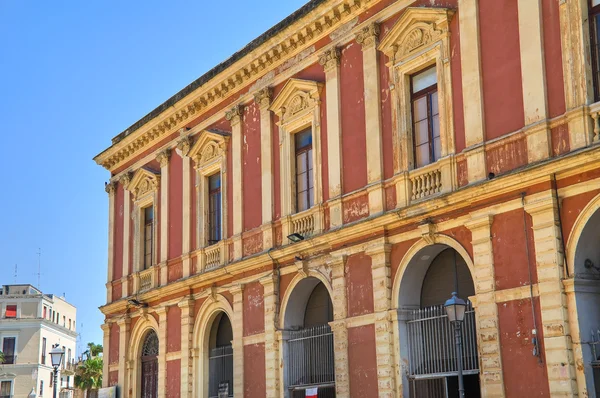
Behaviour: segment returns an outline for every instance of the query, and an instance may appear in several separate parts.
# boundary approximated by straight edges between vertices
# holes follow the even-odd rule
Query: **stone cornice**
[[[141,152],[182,127],[209,109],[217,106],[223,101],[278,67],[287,60],[315,43],[367,9],[381,0],[336,0],[326,1],[314,0],[305,7],[314,7],[308,13],[294,20],[291,15],[292,22],[285,20],[274,28],[278,28],[278,33],[268,32],[272,37],[232,64],[223,68],[228,61],[220,65],[203,77],[206,81],[194,90],[183,90],[170,100],[172,104],[154,116],[155,111],[115,138],[112,145],[93,159],[100,165],[112,171],[121,166],[133,156]],[[232,59],[239,57],[237,53]],[[253,42],[247,46],[253,47]]]

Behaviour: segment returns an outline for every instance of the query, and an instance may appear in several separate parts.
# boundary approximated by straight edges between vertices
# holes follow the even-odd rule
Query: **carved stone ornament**
[[[232,125],[239,123],[241,119],[243,112],[243,106],[241,105],[236,105],[228,111],[226,113],[226,119],[231,122]]]
[[[305,260],[296,260],[295,263],[297,270],[298,274],[302,276],[304,278],[308,277],[309,271],[308,266],[308,262]]]
[[[214,284],[212,287],[211,285],[209,292],[209,296],[212,301],[213,302],[217,302],[218,299],[217,296],[218,295],[217,288]]]
[[[372,23],[362,28],[360,32],[356,34],[356,39],[357,43],[361,44],[364,49],[370,48],[376,45],[379,37],[380,31],[379,25],[375,23]]]
[[[132,176],[130,172],[126,172],[120,177],[119,181],[124,188],[127,189],[132,179]]]
[[[159,163],[161,168],[167,166],[169,162],[170,156],[171,154],[170,149],[165,149],[165,150],[161,152],[157,155],[156,159]]]
[[[177,148],[181,153],[184,157],[188,155],[192,146],[192,141],[190,137],[189,136],[185,136],[179,140],[177,144]]]
[[[230,135],[229,133],[215,130],[204,130],[200,135],[190,150],[188,154],[196,163],[196,167],[200,167],[211,161],[224,155]]]
[[[379,49],[396,62],[427,48],[436,43],[448,34],[450,21],[454,13],[451,9],[430,7],[409,7],[386,35],[379,45]]]
[[[116,182],[112,181],[106,184],[105,185],[105,191],[110,195],[114,195],[114,194],[116,190]]]
[[[438,234],[437,229],[437,228],[434,223],[428,222],[427,222],[418,226],[421,233],[421,235],[423,239],[427,244],[432,245],[436,243]]]
[[[340,52],[338,48],[332,48],[322,53],[319,57],[319,64],[323,66],[326,72],[338,66],[340,62]]]
[[[273,102],[270,109],[280,117],[279,123],[284,124],[295,118],[305,114],[316,107],[319,103],[320,92],[322,88],[322,84],[311,81],[296,79],[290,79],[285,85]]]
[[[149,193],[157,190],[159,186],[160,180],[160,175],[148,169],[142,168],[137,171],[134,175],[128,188],[134,195],[134,197],[136,200]]]
[[[254,94],[254,98],[256,103],[259,105],[259,108],[263,109],[270,106],[272,97],[272,89],[269,87],[265,87]]]

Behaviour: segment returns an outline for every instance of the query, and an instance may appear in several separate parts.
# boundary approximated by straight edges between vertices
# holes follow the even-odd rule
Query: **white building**
[[[17,397],[28,397],[33,389],[38,397],[52,397],[54,385],[53,380],[53,370],[49,353],[56,343],[65,350],[61,374],[61,387],[72,387],[76,345],[76,308],[61,297],[49,294],[44,294],[38,289],[30,285],[3,285],[0,291],[0,349],[4,354],[4,363],[0,365],[0,398]]]

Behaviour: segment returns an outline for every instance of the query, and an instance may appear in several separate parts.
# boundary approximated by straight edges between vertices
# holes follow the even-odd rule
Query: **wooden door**
[[[157,357],[147,357],[142,359],[142,369],[141,382],[142,386],[141,393],[141,398],[157,398],[158,384],[158,364]]]

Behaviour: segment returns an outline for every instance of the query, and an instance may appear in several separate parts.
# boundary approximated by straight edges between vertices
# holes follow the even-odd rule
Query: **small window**
[[[45,305],[43,308],[43,319],[46,319],[47,315],[47,308]]]
[[[6,308],[5,317],[8,318],[16,318],[17,316],[17,306],[15,305],[7,305]]]
[[[47,342],[46,338],[43,338],[42,342],[41,357],[41,364],[44,365],[46,364],[46,348]]]
[[[295,149],[296,171],[296,203],[297,211],[300,212],[311,208],[314,204],[314,191],[313,168],[312,153],[313,149],[312,144],[312,132],[310,128],[295,134]]]
[[[40,397],[43,397],[44,387],[44,381],[42,380],[40,380],[40,393],[39,391]]]
[[[16,338],[14,337],[5,337],[3,340],[2,351],[4,355],[4,364],[15,364]]]
[[[11,381],[4,381],[0,382],[0,397],[3,398],[9,398],[11,397],[12,383]]]
[[[153,236],[154,214],[153,206],[149,206],[144,209],[144,269],[148,269],[152,266],[153,252]]]
[[[221,215],[222,214],[221,207],[222,202],[221,197],[221,176],[219,172],[208,177],[208,188],[209,190],[208,195],[209,201],[208,242],[209,245],[219,242],[222,238]]]
[[[438,103],[437,76],[436,67],[431,67],[411,77],[411,102],[413,125],[413,139],[415,166],[416,168],[424,166],[437,161],[441,156],[441,146]]]
[[[62,360],[61,364],[63,368],[65,367],[66,357],[64,354],[66,351],[66,347],[64,346],[62,346],[63,356],[62,355]]]

